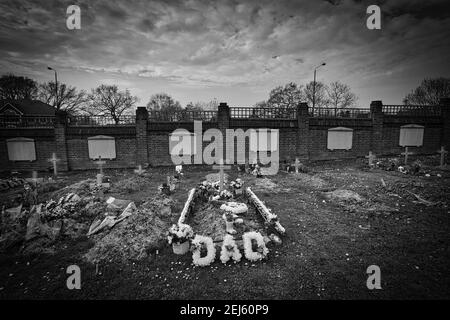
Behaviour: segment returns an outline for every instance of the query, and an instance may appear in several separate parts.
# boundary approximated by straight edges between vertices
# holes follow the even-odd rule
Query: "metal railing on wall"
[[[124,126],[135,125],[136,119],[135,115],[127,115],[121,116],[116,119],[110,116],[96,116],[80,115],[75,116],[68,116],[68,126]]]
[[[382,110],[383,114],[393,116],[441,116],[442,113],[441,106],[437,105],[436,106],[426,105],[383,105]]]
[[[262,119],[291,120],[297,118],[297,108],[264,108],[254,107],[256,108],[250,107],[230,107],[230,118],[235,119]]]
[[[5,115],[0,115],[0,127],[3,128],[53,128],[55,123],[55,116],[27,116]]]
[[[365,119],[370,118],[370,110],[361,108],[313,108],[308,108],[308,113],[310,117],[336,118],[350,118]]]
[[[196,120],[208,122],[213,122],[217,121],[218,117],[218,111],[186,111],[176,111],[172,112],[162,111],[149,111],[149,121],[154,122],[159,122],[157,121],[166,122],[175,122],[192,121]]]

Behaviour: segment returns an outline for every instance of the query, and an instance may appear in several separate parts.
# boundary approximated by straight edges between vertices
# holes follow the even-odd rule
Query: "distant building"
[[[55,116],[55,108],[43,102],[36,100],[22,99],[24,100],[0,100],[0,116],[43,116],[50,117]]]

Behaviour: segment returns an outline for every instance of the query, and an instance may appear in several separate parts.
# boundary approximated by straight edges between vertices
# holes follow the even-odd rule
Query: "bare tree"
[[[101,85],[95,89],[94,88],[89,96],[90,104],[89,109],[85,109],[84,111],[92,115],[98,115],[111,116],[117,125],[120,121],[120,116],[130,113],[138,99],[136,96],[132,96],[128,90],[123,91],[119,91],[119,88],[115,85]]]
[[[351,90],[349,86],[337,81],[330,84],[327,89],[327,97],[329,105],[335,109],[340,108],[347,108],[354,107],[357,101],[357,97]]]
[[[312,80],[311,82],[307,84],[304,90],[304,94],[307,102],[309,106],[313,106],[313,97],[315,94],[315,99],[314,103],[315,107],[325,107],[328,103],[327,91],[327,87],[324,83],[316,81],[315,86],[315,91],[314,88],[314,83]]]
[[[165,93],[159,93],[151,96],[150,100],[147,104],[147,109],[150,111],[169,111],[167,112],[176,111],[180,111],[183,109],[178,101],[175,101],[172,97]]]
[[[56,94],[55,86],[55,82],[47,82],[39,86],[38,96],[40,100],[48,104],[51,104],[55,107],[56,111],[61,110],[67,111],[70,114],[75,114],[79,112],[84,106],[87,102],[87,98],[86,92],[82,90],[78,92],[75,87],[67,86],[66,84],[58,82],[58,93]]]
[[[37,83],[33,80],[29,78],[20,76],[16,76],[12,74],[5,74],[0,79],[0,99],[18,100],[21,99],[33,99],[36,97],[37,89]]]
[[[305,98],[303,90],[303,86],[296,84],[292,82],[284,86],[280,86],[273,89],[270,93],[269,98],[267,102],[267,106],[271,107],[282,108],[286,109],[289,108],[294,108],[301,102],[305,101]]]
[[[441,77],[432,79],[431,78],[427,78],[422,81],[420,85],[404,98],[404,104],[427,105],[438,105],[441,98],[446,98],[450,97],[450,79]]]

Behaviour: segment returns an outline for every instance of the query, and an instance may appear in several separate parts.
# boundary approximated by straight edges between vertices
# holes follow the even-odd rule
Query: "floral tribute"
[[[172,226],[169,231],[168,238],[169,244],[184,243],[189,240],[194,265],[199,266],[207,266],[214,262],[216,255],[216,249],[214,241],[211,237],[205,235],[195,234],[193,230],[186,222],[189,216],[193,213],[196,202],[210,202],[215,205],[220,205],[220,209],[224,211],[222,218],[224,219],[227,233],[224,237],[220,249],[220,260],[224,265],[231,260],[235,263],[240,262],[243,256],[250,261],[259,261],[268,257],[269,250],[265,243],[273,242],[280,245],[281,241],[277,242],[273,241],[276,235],[272,233],[269,237],[265,237],[259,232],[255,231],[251,231],[243,233],[241,242],[233,236],[238,233],[235,228],[236,225],[244,223],[245,214],[248,210],[247,204],[233,201],[233,193],[226,189],[219,191],[219,182],[212,182],[204,181],[196,187],[190,190],[187,200],[181,213],[177,224]],[[248,188],[242,196],[247,198],[249,204],[252,204],[265,221],[266,229],[284,236],[285,230],[281,225],[277,216],[268,209],[260,199]],[[243,189],[243,182],[240,178],[230,182],[228,187],[234,191]],[[243,254],[241,253],[238,244],[242,247],[243,242]]]
[[[189,225],[181,223],[177,224],[174,224],[169,230],[167,238],[169,243],[169,244],[176,243],[182,243],[190,240],[194,237],[194,233],[192,229]]]

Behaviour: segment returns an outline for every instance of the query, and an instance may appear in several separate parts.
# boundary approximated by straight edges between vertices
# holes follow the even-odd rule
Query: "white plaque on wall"
[[[115,159],[116,157],[115,139],[114,137],[99,135],[100,136],[88,137],[88,143],[89,159],[97,159],[100,157],[103,159]]]
[[[36,160],[35,141],[32,139],[20,137],[18,138],[7,139],[8,157],[10,161],[32,161]]]
[[[332,150],[349,150],[352,148],[353,130],[354,129],[342,127],[332,128],[328,129],[327,145],[327,149]]]
[[[423,145],[424,126],[412,124],[408,124],[410,125],[405,125],[400,127],[400,130],[399,145],[403,147],[410,146],[414,146],[418,147]]]

